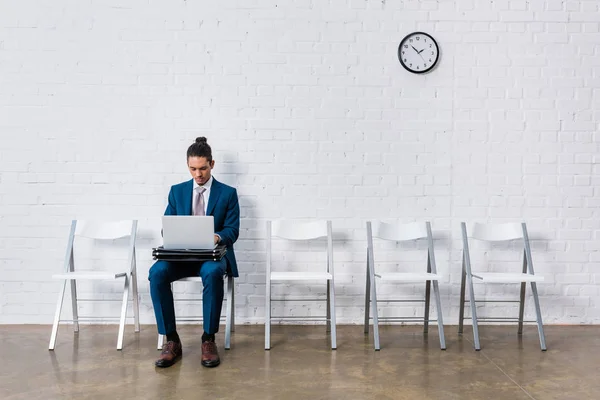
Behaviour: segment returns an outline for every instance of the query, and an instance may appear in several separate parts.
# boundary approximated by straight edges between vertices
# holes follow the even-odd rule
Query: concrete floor
[[[198,326],[182,326],[179,331],[183,342],[183,361],[168,369],[155,369],[153,363],[157,356],[155,327],[145,325],[137,335],[128,326],[123,352],[115,351],[117,326],[82,326],[80,334],[75,336],[68,325],[60,329],[56,350],[50,353],[47,349],[51,326],[0,326],[0,399],[186,399],[461,399],[600,399],[599,359],[600,327],[546,327],[547,352],[540,352],[536,327],[526,327],[521,341],[516,334],[516,327],[481,326],[482,352],[472,350],[471,330],[467,327],[464,337],[458,337],[455,326],[446,327],[447,351],[440,351],[436,326],[425,339],[419,327],[384,326],[381,330],[381,352],[372,351],[372,336],[364,336],[361,326],[338,326],[338,350],[332,352],[323,326],[274,326],[272,332],[272,350],[264,351],[264,328],[260,326],[239,326],[233,336],[231,350],[224,352],[222,332],[217,338],[222,360],[221,366],[213,369],[203,368],[200,363],[200,339]]]

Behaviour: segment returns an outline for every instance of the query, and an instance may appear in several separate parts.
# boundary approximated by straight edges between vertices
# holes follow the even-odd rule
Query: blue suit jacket
[[[236,189],[219,182],[213,177],[206,214],[214,216],[214,230],[221,238],[221,244],[227,245],[227,252],[225,256],[228,267],[228,272],[235,277],[239,277],[233,246],[239,235],[240,212]],[[168,204],[164,215],[192,215],[192,201],[193,179],[185,182],[172,186],[168,197]]]

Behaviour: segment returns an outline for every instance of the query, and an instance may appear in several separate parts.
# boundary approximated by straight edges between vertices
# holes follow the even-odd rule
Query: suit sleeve
[[[231,195],[228,199],[224,225],[223,229],[218,232],[214,232],[221,237],[220,243],[229,246],[233,245],[239,236],[240,214],[237,191],[234,189]]]
[[[171,187],[168,198],[168,202],[164,215],[177,215],[176,209],[176,205],[175,196],[173,191],[173,187]]]

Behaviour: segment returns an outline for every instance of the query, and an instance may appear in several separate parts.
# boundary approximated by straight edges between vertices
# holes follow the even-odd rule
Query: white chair
[[[54,350],[60,322],[73,322],[75,332],[79,332],[79,321],[108,320],[112,318],[94,317],[80,317],[78,311],[78,301],[98,301],[98,299],[82,299],[77,297],[76,280],[111,280],[124,279],[121,311],[117,344],[117,350],[122,350],[124,330],[127,311],[130,281],[132,288],[135,331],[139,332],[140,328],[139,319],[139,300],[137,282],[135,245],[137,229],[137,220],[118,221],[112,222],[88,221],[81,221],[73,220],[68,241],[63,273],[53,275],[52,278],[63,280],[63,284],[59,293],[53,326],[48,350]],[[123,263],[122,267],[115,271],[87,270],[75,270],[74,249],[76,237],[83,237],[98,240],[112,240],[129,237],[127,264]],[[67,281],[71,282],[71,295],[73,320],[61,320],[60,318]]]
[[[524,322],[535,322],[533,321],[523,321],[526,283],[530,282],[534,301],[541,351],[546,351],[546,346],[536,282],[544,281],[543,277],[534,274],[530,245],[527,230],[525,223],[512,223],[489,225],[474,223],[468,234],[466,225],[463,221],[461,224],[463,245],[463,250],[459,320],[459,334],[463,334],[463,325],[464,319],[470,319],[464,316],[464,310],[465,302],[469,302],[472,316],[474,343],[474,347],[478,352],[481,348],[479,337],[478,321],[499,322],[518,322],[518,334],[521,336]],[[511,273],[507,272],[486,272],[472,271],[468,237],[482,241],[493,242],[523,239],[523,255],[522,272]],[[473,287],[473,281],[483,283],[500,284],[521,283],[520,301],[498,300],[485,300],[485,302],[519,303],[519,318],[501,317],[491,317],[485,318],[477,317],[476,302]],[[465,300],[465,286],[469,285],[469,300]]]
[[[270,350],[270,336],[271,320],[276,319],[280,320],[301,318],[305,320],[326,320],[327,330],[331,336],[331,348],[336,350],[336,339],[335,294],[334,279],[332,225],[331,221],[289,221],[277,220],[275,221],[267,221],[267,242],[266,289],[265,328],[265,350]],[[271,284],[273,282],[300,283],[305,284],[312,281],[320,281],[327,284],[327,316],[315,317],[271,316],[271,301],[291,301],[291,299],[272,299],[271,294]],[[272,237],[295,241],[306,241],[327,237],[327,261],[321,271],[310,272],[290,271],[272,271]],[[300,299],[306,301],[324,300],[317,298]]]
[[[372,313],[375,350],[380,350],[379,331],[379,321],[414,322],[424,322],[424,333],[428,333],[428,323],[436,320],[429,320],[430,298],[430,285],[433,281],[434,294],[436,305],[440,346],[442,350],[446,350],[441,304],[438,283],[442,276],[437,273],[435,259],[434,248],[430,222],[417,222],[406,224],[391,224],[375,221],[367,221],[367,256],[364,331],[367,335],[369,331],[370,309]],[[373,237],[389,241],[410,241],[427,238],[427,264],[423,271],[415,272],[397,272],[379,273],[375,272]],[[393,299],[381,300],[377,298],[376,278],[383,282],[414,284],[418,282],[425,282],[425,300],[408,299],[404,300]],[[425,302],[424,318],[406,317],[379,317],[377,306],[378,302]]]
[[[226,329],[225,332],[225,341],[224,348],[228,351],[231,347],[231,332],[235,332],[235,323],[234,319],[235,301],[234,279],[232,275],[227,275],[227,294],[225,299],[226,305],[226,313],[224,317],[221,313],[221,321],[225,320]],[[177,318],[178,321],[192,322],[193,321],[201,321],[203,320],[202,316],[189,316],[185,317]],[[180,279],[174,282],[198,282],[202,285],[202,279],[199,277],[193,276],[195,277],[188,277]],[[164,335],[158,334],[157,350],[161,350],[164,342]],[[189,301],[202,302],[202,299],[194,298],[178,298],[173,301]]]

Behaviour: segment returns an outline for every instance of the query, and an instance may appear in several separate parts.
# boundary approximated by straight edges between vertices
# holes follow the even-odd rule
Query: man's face
[[[204,157],[188,157],[188,166],[190,173],[192,177],[198,185],[203,185],[210,179],[211,175],[211,171],[214,166],[214,159],[210,162]]]

